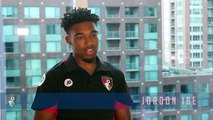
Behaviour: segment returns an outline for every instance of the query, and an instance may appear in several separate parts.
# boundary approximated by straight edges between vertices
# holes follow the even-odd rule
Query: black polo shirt
[[[57,64],[45,74],[43,76],[41,81],[41,85],[37,88],[37,92],[31,109],[38,110],[42,110],[47,109],[57,104],[58,113],[57,120],[92,120],[112,120],[114,105],[115,101],[129,106],[133,103],[128,93],[128,89],[123,73],[108,63],[100,61],[98,56],[96,60],[97,64],[95,69],[92,75],[91,75],[79,66],[71,54],[66,61],[62,61]]]

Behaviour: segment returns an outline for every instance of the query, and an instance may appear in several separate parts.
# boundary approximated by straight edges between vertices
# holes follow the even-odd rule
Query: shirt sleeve
[[[117,84],[116,82],[117,86],[116,84],[117,88],[116,97],[115,107],[118,108],[118,106],[120,106],[119,108],[126,108],[126,106],[130,106],[134,103],[133,102],[131,98],[129,93],[127,84],[125,80],[124,74],[121,72],[119,73],[121,74],[117,74]],[[117,104],[118,103],[120,104]]]
[[[43,75],[43,76],[40,82],[40,84],[37,88],[36,94],[31,108],[34,110],[44,110],[56,105],[57,103],[57,96],[58,86],[55,75],[56,73],[54,71],[50,71]]]

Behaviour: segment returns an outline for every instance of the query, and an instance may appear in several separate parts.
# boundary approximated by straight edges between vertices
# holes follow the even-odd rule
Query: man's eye
[[[92,33],[91,36],[93,37],[97,37],[99,35],[96,33]]]
[[[80,40],[81,40],[85,37],[81,36],[76,36],[75,39]]]

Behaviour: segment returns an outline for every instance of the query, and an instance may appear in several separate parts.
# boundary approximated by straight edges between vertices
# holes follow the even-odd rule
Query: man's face
[[[96,56],[97,52],[98,40],[98,34],[96,26],[93,22],[82,22],[77,24],[76,24],[71,27],[69,32],[69,36],[67,37],[66,38],[67,43],[71,45],[73,49],[73,54],[76,59],[81,61],[90,63],[95,61]]]

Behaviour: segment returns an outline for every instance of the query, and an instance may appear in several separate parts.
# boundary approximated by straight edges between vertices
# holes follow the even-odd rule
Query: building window
[[[30,109],[31,109],[32,102],[33,102],[35,97],[35,93],[28,93],[27,96],[27,108]]]
[[[157,17],[157,7],[151,7],[145,6],[144,9],[144,17]]]
[[[198,116],[198,120],[210,120],[210,118],[209,113],[199,113]]]
[[[37,53],[41,51],[40,44],[40,26],[38,25],[27,25],[26,27],[29,31],[29,35],[25,36],[25,52],[28,53]]]
[[[126,71],[126,78],[127,82],[134,81],[140,81],[140,75],[139,71]]]
[[[168,97],[169,96],[171,98],[175,96],[176,90],[176,85],[164,85],[163,88],[163,95],[164,97]],[[171,104],[167,105],[166,104],[166,100],[164,100],[163,110],[164,108],[164,110],[168,110],[175,109],[176,105]],[[170,103],[172,103],[172,99],[170,99]]]
[[[139,36],[139,24],[137,23],[126,23],[125,28],[126,34],[126,38],[138,38]]]
[[[15,110],[11,111],[7,111],[6,114],[6,120],[22,120],[21,111]]]
[[[91,13],[98,15],[100,18],[101,12],[99,7],[91,7],[87,9],[91,10]]]
[[[129,87],[129,92],[134,103],[135,102],[141,103],[139,102],[141,102],[140,93],[140,87]]]
[[[120,65],[120,56],[107,56],[107,62],[108,62],[115,67],[119,69],[120,69],[121,65],[120,67],[121,63]]]
[[[61,60],[58,58],[48,58],[47,61],[47,70],[49,70]]]
[[[45,7],[45,17],[48,18],[60,18],[60,8],[58,7]]]
[[[107,50],[120,50],[120,39],[115,39],[117,40],[113,39],[115,40],[107,40]]]
[[[186,115],[181,115],[181,120],[193,120],[193,119],[192,115],[190,115],[184,114]]]
[[[131,107],[131,112],[134,112],[132,113],[136,112],[140,112],[141,110],[141,102],[140,91],[140,87],[130,87],[129,90],[129,92],[134,103],[133,104]]]
[[[25,70],[26,74],[26,82],[28,87],[34,86],[38,86],[40,81],[41,75],[41,60],[39,59],[26,59],[26,72]]]
[[[158,117],[154,116],[148,116],[144,119],[147,120],[159,120]]]
[[[107,26],[107,39],[113,39],[120,38],[120,24],[118,23],[107,23],[106,28]]]
[[[139,8],[137,7],[125,7],[125,17],[139,17]]]
[[[157,31],[157,23],[144,23],[144,32],[147,33],[156,33]]]
[[[156,86],[149,86],[145,88],[145,94],[146,98],[144,98],[145,100],[144,99],[145,103],[151,102],[150,103],[150,105],[145,104],[145,110],[148,111],[157,111],[158,109],[158,105],[153,104],[153,99],[152,99],[149,101],[147,101],[147,97],[156,97],[158,93],[158,87]]]
[[[180,90],[181,91],[180,98],[184,98],[188,97],[192,98],[193,96],[193,88],[192,84],[183,84],[179,87],[181,87]],[[181,104],[181,109],[191,109],[192,108],[192,104],[186,105],[188,104]],[[192,103],[192,99],[190,102]]]
[[[158,60],[157,55],[146,55],[145,58],[145,69],[144,67],[145,75],[145,81],[157,81],[158,79]]]
[[[198,107],[201,108],[205,107],[209,107],[209,91],[210,87],[209,89],[209,83],[202,83],[198,84]]]
[[[66,13],[69,12],[71,12],[73,7],[71,6],[66,6],[65,10],[66,8]]]
[[[139,49],[139,43],[138,39],[126,39],[126,49],[134,49],[132,50],[136,49]]]
[[[126,58],[126,70],[139,70],[140,63],[139,65],[140,62],[139,61],[139,55],[127,55]]]
[[[24,17],[27,18],[40,18],[40,12],[39,14],[40,10],[39,12],[39,7],[24,7]]]
[[[46,44],[46,52],[61,52],[61,41],[47,41]]]
[[[20,67],[19,60],[17,59],[7,59],[6,62],[6,78],[7,82],[6,83],[7,87],[20,87]]]
[[[163,120],[176,120],[176,116],[174,115],[170,115],[169,116],[165,116],[164,115]]]
[[[157,27],[157,23],[145,23],[144,26],[144,49],[147,50],[157,49],[158,43],[158,38]]]
[[[61,32],[60,25],[58,24],[47,24],[46,27],[46,34],[61,34]]]
[[[120,15],[119,10],[120,12],[120,7],[106,7],[106,17],[111,18],[119,17]]]
[[[4,25],[3,28],[3,39],[5,46],[5,52],[8,53],[18,53],[19,51],[19,38],[17,34],[17,25]]]
[[[2,7],[2,17],[5,18],[17,18],[18,14],[17,16],[17,8],[15,7]]]
[[[61,29],[59,24],[47,24],[46,27],[46,51],[49,52],[61,52]]]
[[[5,52],[8,53],[18,53],[19,49],[19,43],[17,42],[5,42]]]

